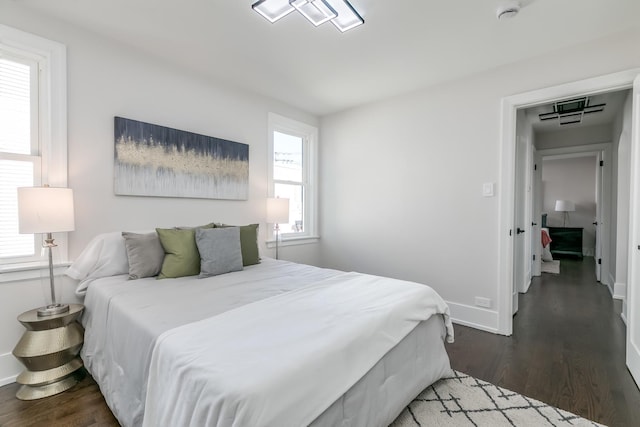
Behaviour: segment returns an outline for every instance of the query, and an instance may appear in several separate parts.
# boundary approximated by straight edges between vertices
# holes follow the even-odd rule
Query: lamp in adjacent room
[[[289,222],[289,199],[283,198],[267,198],[267,213],[266,222],[274,224],[274,228],[276,232],[276,259],[278,259],[279,237],[279,233],[280,229],[279,224]]]
[[[569,219],[569,212],[575,211],[575,206],[573,202],[566,200],[557,200],[555,204],[555,211],[563,212],[563,227],[565,227]]]
[[[69,308],[68,304],[62,304],[57,301],[54,284],[53,261],[52,249],[57,247],[52,236],[53,232],[66,232],[74,230],[74,217],[73,194],[72,190],[67,188],[44,187],[23,187],[18,189],[19,233],[24,234],[30,234],[41,233],[46,234],[42,248],[46,248],[48,257],[49,277],[51,296],[51,303],[38,309],[38,316],[50,316],[67,312]]]

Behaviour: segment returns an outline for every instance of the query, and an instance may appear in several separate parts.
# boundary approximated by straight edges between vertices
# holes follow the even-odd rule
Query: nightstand
[[[36,309],[18,315],[18,319],[27,329],[13,351],[13,355],[27,368],[15,380],[22,385],[15,396],[20,400],[34,400],[60,393],[72,387],[84,377],[83,362],[78,356],[83,343],[84,329],[77,321],[84,309],[83,304],[69,304],[69,311],[61,314],[49,316],[38,316]]]

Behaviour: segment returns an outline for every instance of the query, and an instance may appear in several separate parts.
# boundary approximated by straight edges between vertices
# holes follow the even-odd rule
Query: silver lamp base
[[[50,316],[61,314],[69,311],[69,304],[62,304],[58,303],[56,304],[51,304],[44,307],[38,308],[37,314],[39,317]]]

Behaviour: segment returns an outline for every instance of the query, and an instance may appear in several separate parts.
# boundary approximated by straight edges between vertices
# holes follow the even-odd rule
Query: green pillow
[[[157,228],[156,230],[161,244],[165,253],[164,259],[158,279],[173,278],[196,275],[200,274],[200,256],[195,239],[195,229],[187,229],[183,230],[177,229],[163,229]]]
[[[260,259],[258,245],[258,230],[259,224],[252,224],[244,226],[239,226],[240,232],[240,240],[243,264],[243,266],[253,265],[260,263]],[[216,224],[216,227],[222,228],[227,227],[233,227],[232,225],[220,224]]]

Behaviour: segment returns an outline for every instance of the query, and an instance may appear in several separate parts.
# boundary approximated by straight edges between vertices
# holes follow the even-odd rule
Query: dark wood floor
[[[541,278],[535,278],[528,293],[520,296],[520,309],[514,320],[514,336],[504,337],[456,325],[456,343],[447,346],[453,368],[612,427],[640,426],[640,393],[624,364],[625,329],[619,315],[620,303],[613,300],[605,287],[595,282],[593,260],[587,257],[584,261],[561,260],[561,275],[544,274]],[[106,405],[94,381],[89,376],[73,389],[53,397],[31,402],[18,401],[14,396],[18,388],[16,384],[0,387],[0,427],[52,426],[119,426]]]
[[[612,427],[640,426],[640,393],[625,366],[625,328],[620,316],[621,302],[612,300],[607,288],[595,281],[593,257],[583,260],[561,260],[561,275],[544,274],[533,280],[529,292],[519,296],[519,310],[514,318],[513,337],[504,337],[456,325],[456,342],[448,347],[453,368],[466,373]]]

